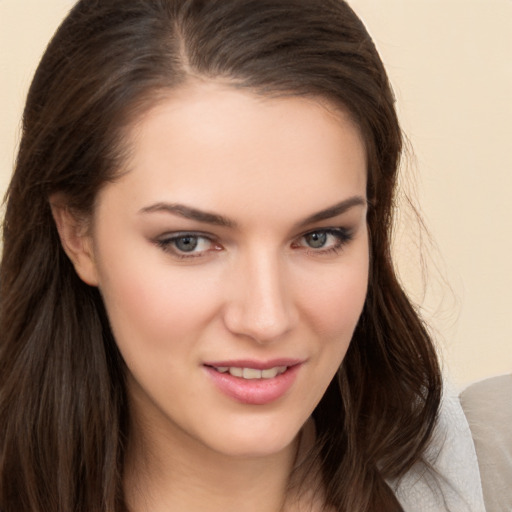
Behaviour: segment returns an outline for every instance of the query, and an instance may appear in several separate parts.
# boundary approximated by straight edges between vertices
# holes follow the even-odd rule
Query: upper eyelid
[[[160,241],[171,240],[183,237],[189,236],[193,237],[204,238],[213,241],[217,240],[219,238],[212,234],[199,231],[174,231],[170,232],[166,232],[154,238]]]
[[[313,233],[324,232],[331,234],[336,234],[336,233],[340,234],[349,235],[353,233],[355,229],[351,228],[338,226],[329,226],[325,227],[321,227],[317,228],[309,229],[296,236],[295,239],[303,237]]]

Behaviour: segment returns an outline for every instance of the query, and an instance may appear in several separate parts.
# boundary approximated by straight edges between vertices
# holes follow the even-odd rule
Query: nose
[[[290,279],[285,270],[284,265],[276,255],[260,252],[246,258],[245,262],[239,265],[236,272],[231,277],[229,297],[225,304],[224,315],[224,321],[228,330],[237,335],[247,337],[261,344],[268,343],[278,340],[293,329],[298,319],[297,311],[293,301]]]

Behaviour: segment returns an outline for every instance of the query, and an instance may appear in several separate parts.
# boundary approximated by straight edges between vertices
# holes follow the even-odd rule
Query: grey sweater
[[[488,512],[512,512],[512,375],[504,375],[479,382],[470,386],[461,393],[460,399],[472,433],[479,464],[485,505]]]

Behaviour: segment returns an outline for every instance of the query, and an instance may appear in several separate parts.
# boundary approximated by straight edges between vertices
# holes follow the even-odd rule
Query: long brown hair
[[[99,188],[115,177],[130,148],[124,147],[125,130],[140,113],[192,76],[222,80],[258,94],[320,96],[347,110],[361,131],[367,151],[371,271],[367,299],[347,355],[314,414],[317,431],[317,452],[327,505],[339,511],[401,510],[385,480],[401,476],[421,457],[435,425],[441,390],[440,372],[433,344],[422,322],[397,281],[390,254],[393,205],[402,139],[388,78],[373,43],[361,21],[343,0],[80,0],[65,19],[46,50],[30,88],[23,117],[23,131],[14,174],[7,194],[0,279],[0,509],[4,512],[119,512],[123,510],[123,456],[128,430],[124,364],[118,352],[98,290],[81,282],[61,247],[49,204],[51,194],[62,193],[76,215],[90,216]]]

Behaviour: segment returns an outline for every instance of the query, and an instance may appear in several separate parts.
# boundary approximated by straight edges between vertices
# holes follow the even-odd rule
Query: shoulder
[[[456,393],[448,387],[444,394],[434,435],[431,442],[422,459],[411,468],[399,481],[391,483],[403,508],[407,512],[485,512],[483,501],[478,464],[470,430]]]
[[[499,432],[505,431],[505,425],[499,424],[503,420],[512,420],[512,374],[507,374],[478,382],[470,386],[463,391],[460,396],[461,403],[471,428],[477,423],[479,419],[486,418],[485,424],[490,425]]]
[[[505,510],[512,510],[512,427],[512,374],[492,378],[473,384],[461,393],[460,399],[472,433],[479,464],[485,502],[489,512]]]

